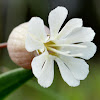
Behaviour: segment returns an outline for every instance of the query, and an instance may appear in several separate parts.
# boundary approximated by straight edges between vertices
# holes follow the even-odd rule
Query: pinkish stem
[[[6,48],[7,47],[7,43],[6,42],[4,43],[0,43],[0,48]]]

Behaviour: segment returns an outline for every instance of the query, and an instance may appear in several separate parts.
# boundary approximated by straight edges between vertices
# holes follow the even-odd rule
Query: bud
[[[26,34],[28,34],[28,22],[26,23],[24,23],[20,25],[13,29],[13,30],[10,35],[8,39],[7,46],[8,52],[11,59],[14,63],[22,67],[27,69],[31,69],[31,62],[33,58],[37,55],[36,51],[30,52],[28,52],[25,48],[25,44]],[[46,26],[45,28],[47,33],[49,33],[49,30]]]

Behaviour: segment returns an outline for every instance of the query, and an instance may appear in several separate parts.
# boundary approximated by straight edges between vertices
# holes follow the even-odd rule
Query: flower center
[[[56,54],[52,49],[60,50],[59,49],[61,48],[53,45],[57,45],[52,41],[48,41],[50,42],[44,43],[44,44],[46,48],[50,55],[57,56],[57,52]]]

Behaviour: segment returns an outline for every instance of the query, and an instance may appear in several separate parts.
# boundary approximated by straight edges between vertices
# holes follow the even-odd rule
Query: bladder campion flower
[[[89,72],[89,65],[82,59],[86,59],[86,60],[90,59],[94,55],[96,51],[96,47],[94,43],[90,42],[94,39],[95,33],[92,29],[87,27],[83,27],[83,24],[82,19],[76,18],[74,18],[68,21],[64,27],[60,30],[61,27],[63,23],[67,16],[68,12],[66,8],[64,7],[58,7],[56,8],[50,12],[48,19],[49,26],[50,30],[50,34],[45,32],[44,23],[42,19],[38,17],[32,17],[28,24],[28,32],[27,37],[25,43],[25,47],[28,52],[38,51],[37,52],[38,56],[34,57],[31,64],[33,73],[38,80],[38,82],[41,86],[45,87],[49,87],[52,84],[54,76],[54,62],[55,60],[59,68],[61,75],[63,79],[69,86],[73,86],[74,87],[79,85],[80,84],[80,80],[84,80],[87,76]]]

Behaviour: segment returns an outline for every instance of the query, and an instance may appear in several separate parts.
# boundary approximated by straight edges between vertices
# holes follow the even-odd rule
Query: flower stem
[[[7,42],[3,43],[0,43],[0,48],[6,48],[7,46]]]

